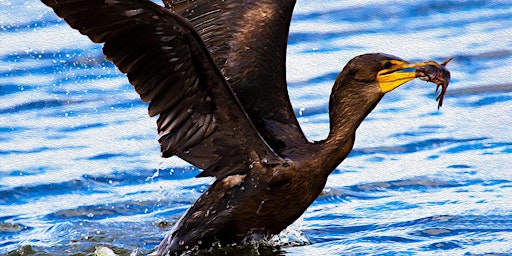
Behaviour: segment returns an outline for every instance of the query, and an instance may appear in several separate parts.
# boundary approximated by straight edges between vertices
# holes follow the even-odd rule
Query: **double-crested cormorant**
[[[288,31],[295,0],[171,0],[165,3],[170,10],[146,0],[42,0],[70,25],[97,43],[104,43],[103,52],[128,78],[143,101],[149,101],[149,116],[159,115],[157,124],[163,158],[176,155],[204,171],[197,176],[212,176],[217,178],[208,190],[198,199],[161,243],[157,250],[158,255],[179,253],[194,248],[206,248],[214,244],[223,245],[248,241],[279,233],[298,218],[320,194],[329,175],[351,151],[357,127],[386,93],[417,77],[416,71],[407,69],[436,64],[432,62],[410,63],[394,56],[378,53],[360,55],[350,60],[335,80],[329,104],[330,132],[326,140],[310,143],[303,134],[290,103],[286,86],[285,61]]]

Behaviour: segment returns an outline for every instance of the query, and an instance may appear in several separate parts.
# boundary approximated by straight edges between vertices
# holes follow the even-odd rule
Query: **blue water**
[[[285,244],[280,249],[282,255],[334,255],[357,254],[388,255],[453,255],[512,254],[512,67],[512,1],[397,1],[392,4],[374,0],[367,1],[299,0],[291,27],[287,68],[290,94],[301,124],[311,140],[321,140],[328,132],[327,101],[334,78],[348,60],[357,55],[368,52],[386,52],[413,61],[454,59],[449,65],[453,77],[443,106],[438,112],[435,100],[435,85],[414,81],[388,94],[361,125],[353,152],[331,175],[324,192],[297,223],[274,243]],[[140,101],[125,77],[103,58],[100,47],[71,29],[38,1],[2,0],[0,7],[0,254],[16,251],[41,255],[88,255],[100,246],[106,246],[120,255],[147,254],[155,248],[172,225],[207,187],[213,180],[192,178],[200,171],[177,159],[160,159],[155,120],[147,117],[147,106]],[[296,245],[308,238],[311,244]]]

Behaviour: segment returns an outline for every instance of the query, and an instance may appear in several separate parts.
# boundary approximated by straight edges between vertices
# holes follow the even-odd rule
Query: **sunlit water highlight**
[[[368,52],[386,52],[410,60],[442,60],[455,57],[449,66],[453,77],[441,111],[436,109],[434,85],[418,81],[412,82],[386,96],[360,127],[354,150],[330,177],[325,190],[294,227],[302,232],[297,239],[309,238],[311,245],[287,246],[268,252],[286,255],[343,255],[347,254],[400,255],[466,255],[493,253],[512,254],[512,82],[512,1],[396,1],[392,3],[372,1],[299,0],[291,28],[287,65],[290,95],[303,128],[311,140],[323,139],[328,131],[327,101],[335,76],[351,57]],[[70,28],[39,1],[16,1],[2,0],[0,7],[0,254],[21,250],[46,255],[91,254],[98,246],[106,246],[121,255],[150,253],[173,224],[207,187],[212,179],[193,179],[199,171],[178,159],[160,159],[154,119],[147,118],[147,109],[122,74],[101,56],[101,48]]]

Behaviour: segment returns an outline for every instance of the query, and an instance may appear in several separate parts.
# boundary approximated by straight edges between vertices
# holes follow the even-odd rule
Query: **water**
[[[342,255],[346,254],[403,255],[471,255],[512,252],[512,85],[510,81],[512,57],[512,1],[397,1],[392,4],[372,1],[299,0],[292,25],[288,53],[288,76],[292,101],[304,129],[311,141],[324,138],[328,130],[327,100],[335,76],[350,58],[364,52],[386,52],[413,61],[454,59],[449,65],[453,77],[443,107],[438,112],[433,84],[414,81],[388,94],[360,127],[353,152],[330,177],[325,190],[294,227],[308,236],[313,244],[301,246],[284,246],[279,249],[283,255]],[[0,0],[0,255],[19,250],[46,255],[90,255],[98,246],[107,246],[120,255],[148,253],[154,249],[172,225],[205,189],[212,180],[192,178],[199,172],[180,159],[160,159],[154,119],[148,118],[146,108],[122,74],[101,56],[101,48],[71,29],[38,1],[18,1]]]

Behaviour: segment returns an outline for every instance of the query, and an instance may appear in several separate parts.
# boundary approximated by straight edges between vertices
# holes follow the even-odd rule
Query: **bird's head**
[[[418,77],[417,73],[415,72],[415,68],[432,65],[436,66],[440,65],[432,61],[413,63],[408,62],[396,56],[380,53],[370,53],[366,54],[360,55],[350,60],[338,78],[344,80],[344,84],[364,85],[373,86],[376,92],[380,92],[382,94],[389,92],[402,85]]]
[[[358,120],[365,117],[376,105],[379,102],[383,95],[408,82],[418,77],[416,68],[430,65],[439,66],[436,62],[432,61],[414,63],[408,62],[395,56],[381,53],[371,53],[358,56],[349,61],[337,78],[331,95],[330,110],[334,115],[339,114],[339,116],[362,115]]]

